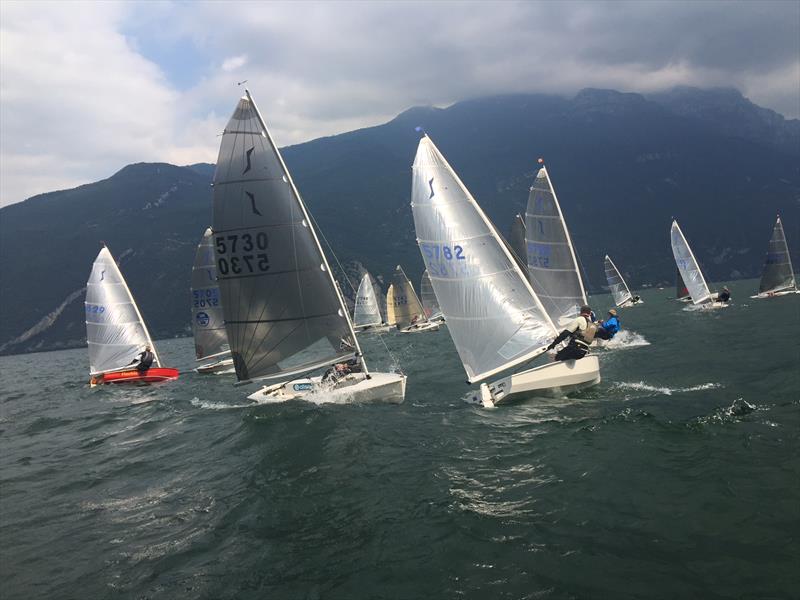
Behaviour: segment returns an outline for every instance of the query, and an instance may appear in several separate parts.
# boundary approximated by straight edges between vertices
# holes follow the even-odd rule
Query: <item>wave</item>
[[[229,404],[214,402],[210,402],[201,400],[197,397],[193,397],[190,402],[193,406],[204,409],[215,410],[224,410],[233,409],[250,408],[254,406],[254,403],[250,402],[243,404]]]
[[[610,340],[600,347],[609,350],[615,350],[652,345],[642,334],[640,334],[634,331],[626,330],[622,330]]]
[[[620,382],[615,384],[614,387],[620,389],[630,389],[640,391],[654,392],[659,394],[668,395],[672,395],[678,393],[684,393],[714,389],[724,387],[720,384],[711,382],[683,388],[675,388],[654,386],[641,382]]]

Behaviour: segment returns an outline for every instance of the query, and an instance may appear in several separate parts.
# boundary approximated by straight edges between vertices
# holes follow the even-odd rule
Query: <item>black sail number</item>
[[[268,247],[268,238],[265,232],[249,233],[215,236],[215,247],[217,258],[217,267],[220,275],[246,275],[262,273],[269,271],[270,267],[268,255],[266,251]]]

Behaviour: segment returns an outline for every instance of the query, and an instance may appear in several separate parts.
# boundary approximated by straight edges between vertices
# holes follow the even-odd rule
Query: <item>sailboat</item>
[[[531,286],[538,296],[556,327],[563,327],[579,314],[581,306],[588,303],[574,248],[553,186],[544,164],[539,170],[530,192],[525,216],[526,256]]]
[[[162,367],[157,351],[133,297],[113,257],[107,247],[103,246],[95,260],[87,284],[85,307],[91,385],[115,383],[157,382],[176,379],[180,376],[177,369]],[[135,360],[148,346],[155,357],[151,367],[141,373],[134,365]]]
[[[247,397],[258,402],[277,402],[319,394],[326,401],[355,402],[379,400],[391,402],[403,402],[407,377],[400,373],[369,372],[347,310],[306,207],[250,93],[245,91],[223,133],[213,184],[213,229],[218,278],[227,336],[239,385],[264,380],[272,382]],[[321,376],[309,375],[332,365],[333,369]]]
[[[671,243],[676,265],[689,292],[694,307],[688,307],[706,309],[727,307],[729,304],[715,301],[715,296],[710,291],[703,275],[690,247],[677,222],[674,220],[671,227]]]
[[[200,374],[227,372],[233,372],[233,362],[227,340],[217,278],[217,271],[213,243],[213,234],[211,228],[207,228],[197,248],[191,276],[191,298],[192,324],[195,347],[196,360],[205,362],[195,369]]]
[[[394,302],[394,287],[391,283],[387,291],[386,298],[385,308],[386,312],[386,321],[387,325],[391,328],[395,327],[397,323],[397,319],[395,315]]]
[[[546,346],[559,334],[548,313],[503,239],[429,137],[425,135],[420,140],[413,167],[412,205],[417,241],[450,332],[470,384],[480,383],[479,389],[468,394],[465,400],[489,406],[539,394],[563,394],[601,381],[597,356],[589,355],[582,359],[551,363],[533,368],[522,367],[546,351]],[[489,383],[485,380],[516,367],[524,369]]]
[[[440,323],[444,323],[444,316],[439,305],[432,286],[428,272],[425,270],[422,276],[420,286],[420,292],[422,305],[426,316],[430,322]]]
[[[778,215],[769,243],[766,255],[758,294],[750,298],[765,298],[800,293],[798,289],[785,236],[780,217]]]
[[[691,297],[681,275],[680,270],[676,268],[676,300],[683,302],[691,302]]]
[[[372,280],[368,272],[365,272],[359,285],[356,295],[353,318],[354,331],[359,332],[384,332],[390,329],[389,325],[383,323],[374,282]]]
[[[614,299],[615,304],[619,308],[627,307],[642,303],[642,300],[637,296],[632,295],[629,288],[613,262],[609,256],[605,254],[604,261],[604,267],[608,285]]]
[[[391,286],[393,311],[397,329],[401,333],[417,333],[427,331],[434,331],[439,329],[439,325],[428,320],[423,307],[410,281],[400,265],[396,266]]]

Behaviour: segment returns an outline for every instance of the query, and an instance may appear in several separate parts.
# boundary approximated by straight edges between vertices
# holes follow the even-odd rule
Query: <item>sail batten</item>
[[[538,172],[529,196],[525,217],[525,256],[531,285],[554,323],[559,323],[578,316],[581,306],[588,303],[574,248],[556,195],[546,167],[542,166]]]
[[[244,380],[293,374],[299,369],[351,357],[360,352],[349,317],[304,204],[253,100],[248,92],[240,100],[223,134],[214,179],[213,241],[226,332],[238,379]]]
[[[440,307],[448,323],[448,328],[470,382],[476,382],[534,358],[556,334],[555,328],[506,244],[446,160],[428,137],[424,136],[420,141],[413,167],[412,207],[418,244]]]
[[[765,258],[759,289],[759,293],[763,294],[796,289],[796,283],[787,242],[780,217],[778,217],[768,244],[768,248]]]
[[[614,299],[616,306],[621,306],[627,302],[631,301],[633,297],[625,281],[614,263],[607,254],[604,258],[604,267],[608,285]]]
[[[85,304],[87,336],[87,343],[89,350],[90,372],[92,376],[133,367],[132,362],[149,345],[154,355],[153,366],[160,367],[160,361],[155,347],[133,297],[113,257],[107,248],[103,247],[95,260],[87,283]]]
[[[698,304],[711,300],[711,293],[703,275],[691,249],[677,222],[673,221],[671,228],[671,242],[674,258],[682,279],[691,297],[693,304]]]

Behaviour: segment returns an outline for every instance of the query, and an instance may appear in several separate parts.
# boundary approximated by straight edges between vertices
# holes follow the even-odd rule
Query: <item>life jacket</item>
[[[588,349],[589,346],[594,339],[597,329],[597,325],[584,316],[588,326],[583,330],[577,329],[573,334],[573,339],[575,343]]]

